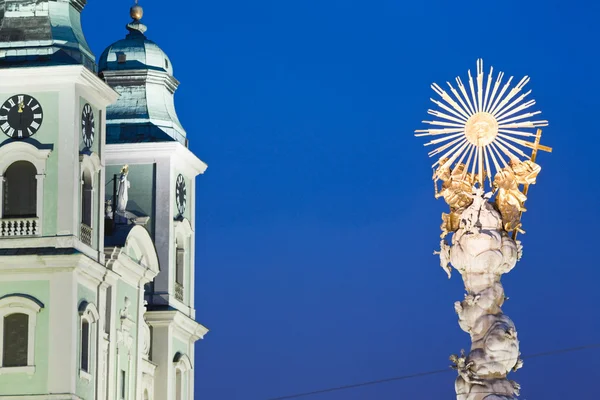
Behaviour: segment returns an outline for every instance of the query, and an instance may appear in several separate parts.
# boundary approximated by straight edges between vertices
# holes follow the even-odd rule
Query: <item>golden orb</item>
[[[134,20],[138,21],[142,19],[143,15],[143,8],[137,4],[133,5],[130,10],[130,15]]]

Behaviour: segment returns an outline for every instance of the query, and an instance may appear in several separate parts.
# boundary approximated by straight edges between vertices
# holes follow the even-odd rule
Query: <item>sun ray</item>
[[[425,120],[421,122],[423,123],[431,125],[442,126],[455,127],[457,128],[462,127],[465,125],[448,122],[440,121],[429,121]]]
[[[460,77],[455,77],[456,81],[459,88],[464,98],[469,106],[470,114],[471,115],[475,113],[475,111],[473,107],[470,102],[469,98],[464,85],[461,80]]]
[[[470,92],[472,97],[473,103],[474,108],[476,112],[480,111],[477,109],[477,104],[474,86],[474,81],[472,77],[471,72],[472,71],[468,70],[469,82]]]
[[[537,121],[530,121],[516,122],[505,124],[499,125],[499,128],[531,128],[544,127],[548,125],[548,121],[544,120],[539,120]]]
[[[541,111],[535,111],[537,112],[532,112],[521,114],[511,118],[505,119],[506,117],[501,118],[497,120],[499,124],[501,123],[505,123],[517,121],[519,120],[533,117],[533,116],[541,114]]]
[[[454,95],[458,100],[462,106],[465,113],[469,118],[472,113],[473,113],[468,102],[468,97],[467,99],[467,103],[465,103],[463,99],[457,91],[452,85],[450,82],[446,82],[449,87]],[[459,87],[460,89],[460,84]]]
[[[503,153],[510,159],[518,159],[518,157],[517,157],[512,153],[504,146],[498,141],[496,141],[495,144],[501,151]]]
[[[468,157],[467,158],[467,162],[465,163],[465,167],[463,172],[462,179],[464,179],[469,168],[472,158],[473,154],[475,150],[475,145],[471,144]]]
[[[466,118],[468,119],[469,115],[463,111],[463,110],[451,97],[448,93],[443,90],[440,86],[435,83],[431,85],[432,88],[438,95],[458,112]]]
[[[509,143],[505,140],[499,137],[496,138],[498,145],[502,144],[512,150],[519,155],[524,158],[529,158],[529,156],[520,149],[513,145]],[[512,158],[518,159],[520,158],[516,156]]]
[[[437,161],[433,164],[432,163],[432,167],[434,167],[439,164],[441,160],[448,157],[448,155],[452,154],[452,153],[454,149],[451,149],[443,155],[439,157]],[[465,147],[468,143],[468,141],[464,140],[464,142],[460,142],[461,149],[464,145]],[[444,165],[448,164],[448,162],[447,161]],[[451,161],[450,159],[449,161]],[[459,149],[460,151],[460,148]]]
[[[507,113],[515,106],[524,100],[527,95],[531,94],[532,90],[530,90],[527,92],[522,94],[517,98],[511,102],[511,104],[497,110],[493,115],[498,119],[502,118],[503,115]]]
[[[497,111],[502,109],[513,97],[519,93],[524,85],[529,81],[529,77],[525,76],[519,83],[518,85],[511,89],[511,90],[506,96],[498,105],[496,108],[489,112],[493,115],[495,115]]]
[[[456,133],[464,130],[464,126],[463,128],[452,128],[432,129],[420,130],[416,130],[414,136],[418,137],[429,136],[433,136],[447,134]]]
[[[471,176],[473,179],[476,175],[476,168],[477,170],[479,151],[480,147],[478,146],[476,146],[474,152],[473,164],[471,174],[472,174]]]
[[[451,113],[457,117],[465,122],[467,121],[467,117],[465,117],[443,103],[431,98],[430,99],[431,101],[443,109]]]
[[[483,103],[483,111],[487,110],[487,105],[489,100],[490,88],[492,85],[493,71],[493,67],[490,68],[490,73],[489,73],[486,85],[485,95]]]
[[[436,110],[432,110],[430,108],[427,112],[431,115],[441,118],[451,121],[453,121],[465,125],[463,124],[467,121],[459,119],[449,115]]]
[[[425,146],[427,146],[444,142],[445,141],[453,139],[459,136],[465,135],[464,134],[464,132],[461,132],[456,134],[447,136],[442,138],[432,140],[424,145]]]
[[[493,142],[491,145],[490,143],[490,148],[492,148],[502,163],[504,167],[507,167],[508,165],[501,152],[498,148]]]
[[[483,79],[484,75],[483,66],[483,60],[479,59],[477,62],[477,106],[478,104],[477,111],[479,112],[483,110]]]
[[[442,152],[443,151],[456,144],[457,143],[461,142],[462,140],[466,140],[463,138],[457,138],[452,141],[433,150],[428,153],[428,156],[431,157]]]
[[[496,170],[495,172],[497,173],[498,172],[502,169],[501,168],[494,154],[492,147],[492,145],[488,145],[490,146],[486,146],[486,151],[489,151],[493,164]],[[490,174],[491,175],[491,171]],[[491,176],[490,177],[491,180]]]
[[[485,110],[484,111],[489,113],[489,109],[493,103],[495,96],[503,78],[504,74],[505,73],[501,71],[498,76],[495,82],[489,102]]]
[[[484,182],[483,174],[484,172],[484,161],[483,146],[479,146],[478,149],[478,163],[477,167],[478,171],[478,180],[481,186]]]
[[[487,171],[487,176],[491,187],[492,183],[492,171],[490,167],[489,158],[487,151],[488,151],[487,146],[483,147],[483,150],[485,158],[486,167]]]
[[[496,108],[498,103],[502,98],[504,94],[512,82],[513,76],[511,76],[506,83],[505,83],[500,92],[496,98],[494,102],[488,111],[492,115],[495,108]]]
[[[467,154],[472,147],[475,145],[468,143],[468,145],[464,150],[462,153],[461,158],[457,161],[457,165],[463,163],[464,160],[467,155]]]
[[[499,133],[504,133],[518,136],[529,137],[535,137],[536,135],[532,133],[528,132],[519,131],[504,129],[498,129]]]

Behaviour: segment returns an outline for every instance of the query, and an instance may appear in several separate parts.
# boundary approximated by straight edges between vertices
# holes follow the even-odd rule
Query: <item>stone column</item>
[[[484,196],[482,189],[475,189],[472,204],[464,210],[460,216],[459,229],[453,234],[451,246],[443,241],[440,253],[442,267],[447,269],[449,262],[461,275],[465,284],[466,294],[464,300],[454,303],[461,329],[470,334],[472,343],[470,351],[466,354],[454,355],[450,357],[459,375],[455,383],[457,400],[513,400],[518,396],[520,387],[516,382],[508,380],[507,376],[510,371],[515,371],[522,366],[516,328],[511,319],[503,313],[501,307],[505,300],[504,290],[500,280],[502,275],[511,271],[521,256],[522,251],[520,243],[513,240],[503,228],[501,215],[488,200],[489,194]]]

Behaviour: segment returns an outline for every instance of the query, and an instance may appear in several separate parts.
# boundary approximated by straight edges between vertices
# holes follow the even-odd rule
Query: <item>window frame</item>
[[[36,192],[36,216],[38,219],[38,232],[42,233],[43,209],[44,180],[46,173],[46,163],[51,151],[46,149],[42,150],[29,143],[20,141],[7,144],[0,147],[0,192],[3,197],[4,189],[4,175],[9,166],[18,161],[27,161],[34,165],[36,172],[37,187]],[[0,200],[0,219],[3,218],[4,210],[4,202]]]
[[[37,316],[43,307],[43,304],[33,297],[21,294],[10,294],[0,298],[0,374],[11,373],[24,373],[31,374],[35,373],[35,337],[37,322]],[[17,313],[26,314],[28,318],[27,366],[9,367],[3,366],[4,346],[4,317]]]
[[[100,179],[99,174],[102,168],[99,156],[94,152],[87,154],[80,154],[79,158],[80,164],[80,173],[79,204],[79,220],[78,224],[87,226],[91,231],[91,238],[90,243],[88,246],[93,248],[97,247],[95,239],[95,232],[98,228],[98,210],[94,210],[97,193],[96,194],[98,184]],[[88,226],[84,221],[84,190],[89,192],[88,196],[90,201],[88,215],[90,224]],[[90,181],[90,188],[86,188],[86,173]],[[83,243],[81,230],[84,228],[79,228],[79,237],[81,242]]]
[[[184,388],[189,385],[187,382],[188,375],[186,374],[194,369],[191,361],[187,354],[177,352],[174,357],[173,362],[175,371],[175,398],[177,399],[178,389],[182,399],[185,393],[189,394],[189,390],[184,392]],[[177,385],[177,375],[179,371],[181,380]]]
[[[93,357],[94,353],[97,326],[96,322],[99,321],[99,314],[95,305],[86,301],[81,301],[79,308],[80,319],[79,324],[79,342],[78,361],[79,377],[88,381],[92,380],[94,369],[94,364],[95,358]],[[83,339],[83,326],[84,322],[88,322],[88,337],[87,360],[88,366],[87,371],[82,368],[83,348],[82,349]]]

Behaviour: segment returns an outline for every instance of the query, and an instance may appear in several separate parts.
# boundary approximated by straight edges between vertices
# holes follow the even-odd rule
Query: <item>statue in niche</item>
[[[123,215],[125,212],[128,200],[128,190],[130,187],[130,183],[127,177],[128,175],[128,166],[127,164],[122,167],[120,174],[118,191],[117,192],[117,197],[116,212]]]

